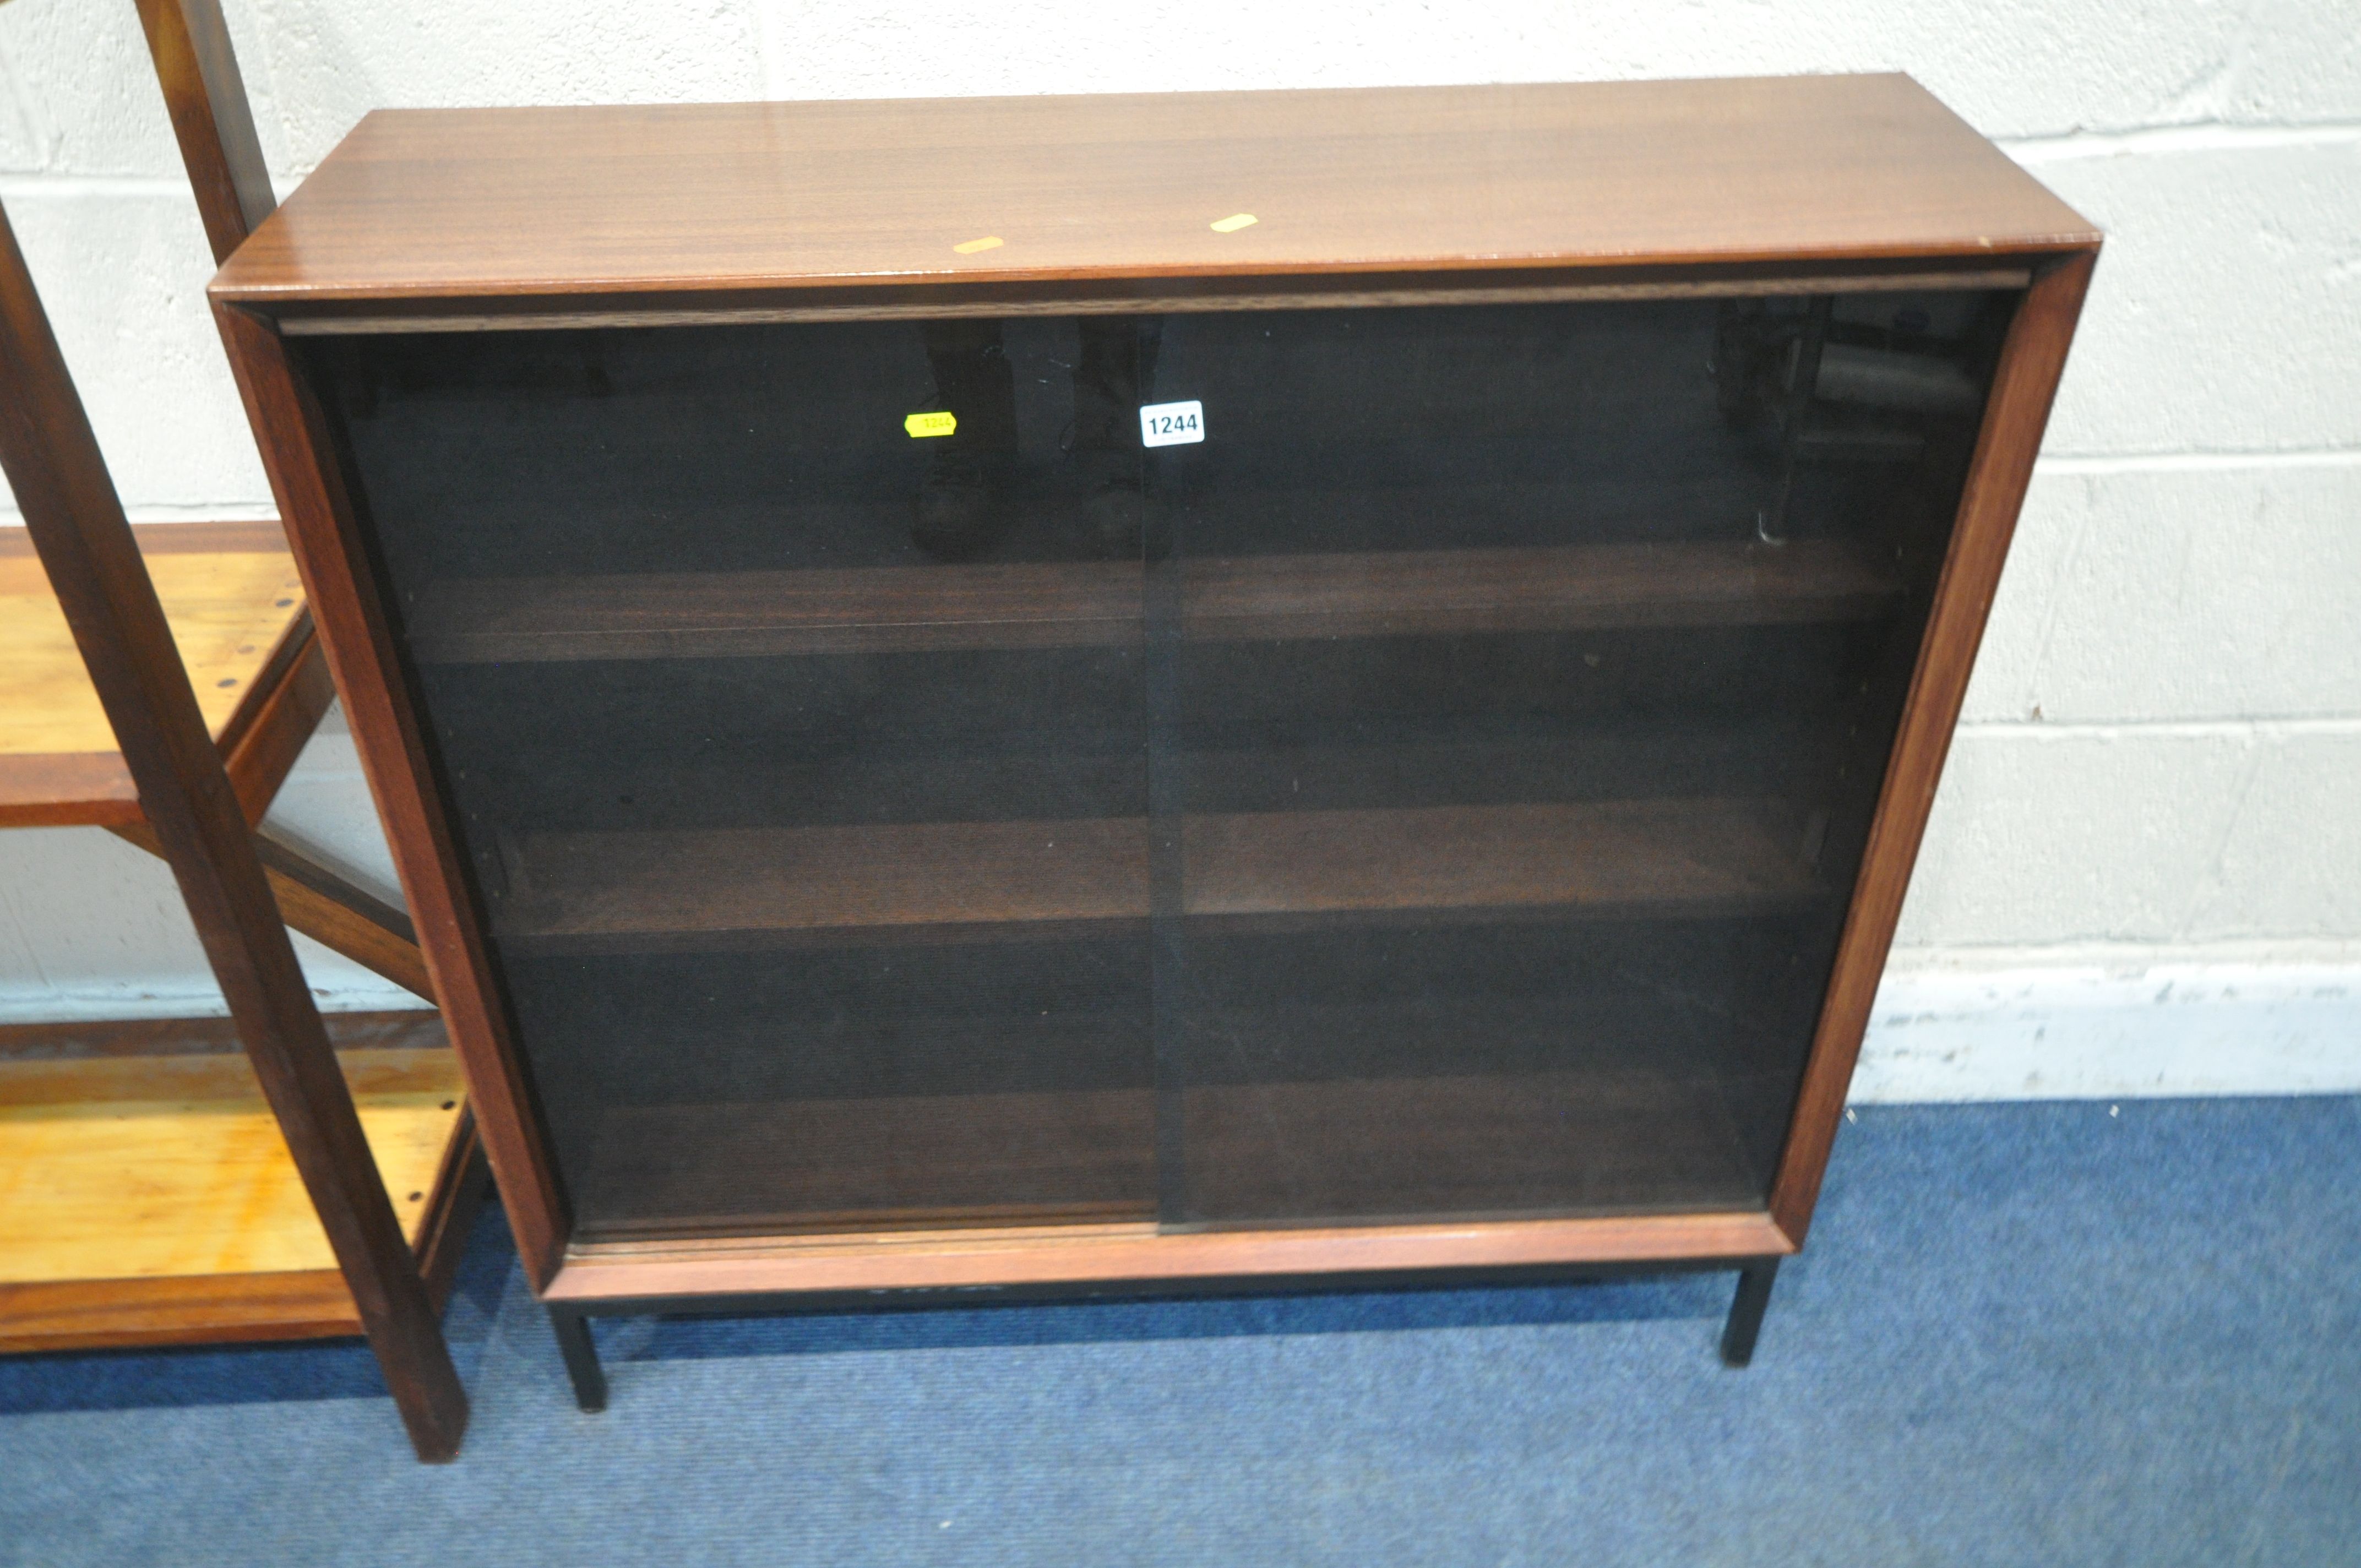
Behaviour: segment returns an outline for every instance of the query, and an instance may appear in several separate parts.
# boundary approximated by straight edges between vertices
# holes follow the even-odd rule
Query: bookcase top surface
[[[213,285],[215,298],[269,307],[368,302],[678,295],[807,288],[1557,267],[1628,267],[1985,256],[2089,248],[2098,231],[1905,75],[1861,75],[1636,82],[721,104],[375,111],[230,259]]]

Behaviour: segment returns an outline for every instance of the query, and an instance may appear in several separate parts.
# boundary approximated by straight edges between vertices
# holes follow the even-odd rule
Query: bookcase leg
[[[588,1317],[579,1312],[551,1306],[547,1310],[580,1409],[587,1413],[598,1413],[606,1408],[608,1396],[606,1381],[598,1356]]]
[[[1720,1347],[1721,1358],[1727,1365],[1740,1369],[1750,1365],[1779,1266],[1778,1258],[1768,1258],[1746,1266],[1741,1270],[1735,1298],[1728,1318]]]

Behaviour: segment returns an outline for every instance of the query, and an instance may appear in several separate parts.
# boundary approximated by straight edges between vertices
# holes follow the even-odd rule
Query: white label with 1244
[[[1205,438],[1202,404],[1198,400],[1144,406],[1139,410],[1143,445],[1150,448],[1202,442]]]

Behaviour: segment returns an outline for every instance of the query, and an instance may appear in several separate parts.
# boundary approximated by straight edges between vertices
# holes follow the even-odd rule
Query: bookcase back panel
[[[1154,1219],[1172,1227],[1761,1207],[1788,1120],[2013,295],[1971,292],[320,337],[304,347],[331,397],[365,531],[580,1238]]]

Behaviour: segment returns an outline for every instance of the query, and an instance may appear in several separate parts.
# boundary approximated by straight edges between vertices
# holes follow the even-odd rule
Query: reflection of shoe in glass
[[[969,561],[983,554],[1007,532],[1014,518],[1012,493],[1015,464],[1010,455],[945,452],[930,463],[928,477],[915,503],[911,541],[928,554],[945,561]]]
[[[1133,452],[1077,449],[1071,456],[1088,477],[1082,509],[1088,526],[1104,554],[1115,557],[1137,554],[1141,547],[1144,503],[1140,453]]]
[[[1153,325],[1121,317],[1085,317],[1081,324],[1081,355],[1072,378],[1075,411],[1071,455],[1083,476],[1084,510],[1100,548],[1110,556],[1136,555],[1141,548],[1144,514],[1144,455],[1137,434],[1137,411],[1154,363],[1157,336]]]
[[[928,475],[915,506],[911,537],[919,549],[941,560],[972,560],[986,553],[1008,532],[1015,520],[1014,493],[1018,444],[1013,373],[996,320],[926,322],[920,327],[937,391],[938,407],[955,415],[956,432],[948,437],[928,437]]]

